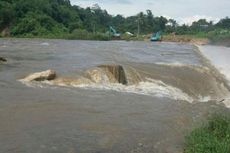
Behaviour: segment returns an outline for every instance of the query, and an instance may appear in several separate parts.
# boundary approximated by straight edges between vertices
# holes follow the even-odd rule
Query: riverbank
[[[162,41],[168,42],[172,42],[187,43],[191,43],[197,45],[212,45],[223,46],[230,47],[230,37],[228,36],[223,36],[219,35],[213,36],[206,36],[190,35],[178,35],[170,34],[168,35],[164,35]]]
[[[145,35],[140,35],[139,37],[133,36],[122,35],[122,36],[118,38],[114,38],[104,33],[91,33],[84,30],[76,30],[69,34],[65,34],[57,36],[56,35],[36,36],[28,35],[24,36],[12,37],[0,37],[1,38],[7,38],[11,39],[15,38],[20,39],[18,38],[31,39],[56,39],[75,40],[87,40],[106,41],[120,40],[127,41],[150,41],[151,34]],[[197,45],[213,45],[230,47],[230,38],[218,36],[214,38],[212,37],[205,37],[194,35],[178,35],[170,34],[167,34],[163,35],[162,40],[164,42],[170,42],[185,43],[189,43]]]
[[[190,35],[164,35],[162,41],[169,42],[173,42],[186,43],[190,43],[198,45],[205,45],[210,43],[210,40],[207,38],[198,38],[194,36]]]
[[[228,110],[227,113],[223,112],[222,113],[214,114],[210,118],[205,121],[198,127],[195,126],[195,128],[191,133],[186,136],[185,141],[185,146],[184,153],[204,153],[202,152],[212,153],[216,152],[221,153],[225,153],[230,152],[230,147],[229,145],[230,141],[229,137],[230,133],[230,115]],[[198,48],[198,49],[201,53],[210,63],[212,65],[221,73],[228,83],[228,87],[230,84],[230,63],[228,59],[229,59],[230,55],[230,48],[222,46],[206,45],[198,45],[194,43]],[[220,101],[224,103],[226,107],[230,108],[230,100],[229,96],[225,97],[222,97],[224,98]],[[221,44],[227,46],[225,45],[227,44],[223,43]]]
[[[229,139],[230,133],[230,121],[229,112],[228,114],[214,115],[209,119],[208,118],[208,123],[203,125],[199,128],[197,128],[190,133],[186,138],[186,145],[184,153],[205,153],[203,152],[210,153],[226,153],[230,152],[230,145],[229,147],[230,141],[230,137]]]

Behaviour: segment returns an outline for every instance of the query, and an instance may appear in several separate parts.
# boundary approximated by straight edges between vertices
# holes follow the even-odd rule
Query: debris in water
[[[127,85],[128,82],[126,76],[124,69],[121,65],[102,65],[98,66],[98,67],[103,69],[108,72],[110,72],[117,81],[119,83],[124,84],[122,85]]]
[[[226,100],[224,99],[223,99],[218,102],[224,102]]]
[[[7,62],[7,60],[5,58],[1,57],[0,58],[0,62]]]

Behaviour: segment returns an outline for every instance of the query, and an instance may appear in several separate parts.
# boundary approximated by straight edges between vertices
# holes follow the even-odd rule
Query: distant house
[[[204,24],[199,26],[202,28],[208,28],[210,26],[208,24]]]

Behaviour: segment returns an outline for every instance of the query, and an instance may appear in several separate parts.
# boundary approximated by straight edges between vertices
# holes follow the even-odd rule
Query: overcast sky
[[[164,16],[170,18],[176,19],[180,23],[184,23],[188,24],[195,20],[197,20],[201,18],[205,18],[209,20],[218,21],[218,19],[228,16],[230,17],[230,0],[70,0],[73,5],[77,5],[83,7],[91,6],[97,3],[102,9],[106,9],[110,14],[115,15],[120,14],[124,16],[129,16],[137,14],[141,11],[145,12],[148,9],[152,10],[153,14],[156,16]]]

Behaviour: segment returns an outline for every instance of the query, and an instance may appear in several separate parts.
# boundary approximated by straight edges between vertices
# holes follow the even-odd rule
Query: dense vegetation
[[[209,120],[208,124],[201,128],[195,129],[187,138],[187,145],[185,151],[185,153],[230,153],[230,118],[220,115],[215,115]]]
[[[124,17],[120,15],[112,16],[106,10],[102,10],[96,3],[93,7],[83,8],[76,6],[72,6],[69,0],[0,0],[0,31],[2,36],[25,37],[38,37],[59,38],[82,39],[100,39],[107,40],[109,36],[105,34],[109,31],[109,26],[115,27],[120,33],[124,33],[128,31],[136,35],[139,33],[143,35],[150,34],[157,31],[162,31],[165,33],[174,33],[182,35],[196,35],[199,37],[208,37],[217,39],[222,38],[230,38],[230,18],[227,17],[221,20],[216,25],[203,19],[195,22],[190,26],[184,25],[179,26],[175,20],[166,18],[161,16],[161,17],[154,16],[151,10],[147,10],[146,13],[141,12],[134,16]],[[219,37],[212,37],[217,36]]]

